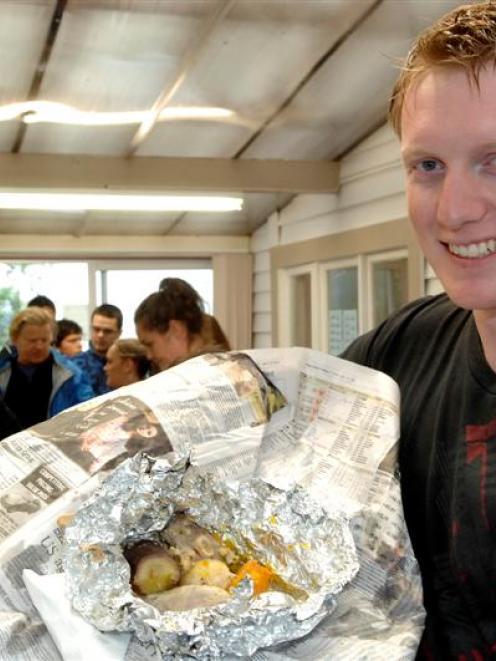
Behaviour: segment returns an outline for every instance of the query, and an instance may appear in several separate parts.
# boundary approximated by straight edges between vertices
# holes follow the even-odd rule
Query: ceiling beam
[[[232,253],[250,253],[250,236],[93,236],[76,237],[65,235],[9,235],[3,234],[0,243],[0,257],[27,259],[32,258],[59,258],[62,254],[66,260],[76,259],[107,258],[133,258],[162,259],[168,257],[209,257],[215,254]]]
[[[26,100],[33,100],[37,98],[39,93],[46,70],[58,33],[67,4],[67,0],[57,0],[52,16],[41,54],[31,82],[30,88],[27,95]],[[19,153],[23,143],[27,129],[27,125],[21,120],[18,124],[18,128],[11,151],[13,153]]]
[[[279,119],[284,112],[303,89],[313,78],[335,53],[358,29],[376,10],[382,4],[384,0],[374,0],[348,29],[344,31],[330,47],[313,65],[303,78],[299,81],[291,92],[275,110],[264,121],[261,125],[234,155],[233,158],[240,158],[248,149],[273,123]]]
[[[76,191],[90,190],[96,192],[113,191],[138,193],[171,191],[184,192],[208,192],[241,193],[245,192],[326,193],[336,192],[339,188],[339,164],[331,161],[301,161],[193,158],[175,158],[141,157],[137,158],[31,154],[5,154],[0,154],[0,189],[34,189]]]

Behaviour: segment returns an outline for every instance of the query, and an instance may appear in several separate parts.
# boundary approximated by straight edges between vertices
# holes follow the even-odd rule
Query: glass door
[[[367,259],[367,269],[368,275],[367,280],[368,290],[367,294],[368,306],[368,327],[373,328],[402,306],[408,302],[408,256],[406,251],[397,251],[370,255]]]
[[[313,348],[318,349],[318,301],[317,290],[318,286],[317,265],[313,264],[281,270],[278,275],[279,279],[278,328],[279,346],[295,346]]]
[[[361,302],[361,289],[360,285],[361,273],[361,266],[359,258],[348,260],[340,260],[321,265],[321,322],[323,343],[322,350],[334,355],[338,355],[361,333],[363,312]]]

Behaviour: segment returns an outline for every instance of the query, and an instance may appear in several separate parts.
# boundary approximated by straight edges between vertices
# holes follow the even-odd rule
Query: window
[[[294,345],[298,332],[302,332],[308,347],[338,355],[357,336],[374,327],[390,314],[409,301],[423,295],[425,291],[425,260],[405,217],[403,218],[292,243],[278,245],[270,250],[272,281],[277,284],[275,295],[278,304],[273,307],[274,346]],[[311,319],[311,326],[297,329],[297,310],[304,310],[305,320]],[[292,280],[302,274],[307,274],[300,287]]]
[[[186,280],[197,290],[204,301],[207,313],[213,310],[213,272],[210,260],[164,260],[157,262],[132,261],[128,262],[25,262],[21,261],[0,263],[0,346],[8,340],[8,330],[12,317],[36,295],[41,294],[49,297],[55,303],[58,319],[65,317],[78,322],[83,329],[85,339],[88,339],[89,317],[93,308],[103,302],[113,303],[122,309],[124,318],[123,337],[135,337],[134,312],[137,306],[148,294],[158,290],[160,281],[166,277],[180,277]]]
[[[107,302],[116,305],[122,310],[124,319],[122,337],[135,337],[134,312],[143,299],[151,293],[158,290],[160,281],[166,277],[179,277],[190,283],[198,292],[204,301],[206,311],[211,312],[213,308],[213,271],[209,260],[178,260],[174,262],[170,260],[161,267],[155,263],[148,265],[143,262],[126,262],[119,264],[107,262],[104,264],[94,263],[93,267],[96,280],[98,283],[96,304]]]
[[[0,263],[0,276],[2,284],[0,288],[0,340],[3,345],[8,339],[8,327],[13,316],[26,305],[29,300],[35,296],[41,294],[51,299],[55,304],[58,318],[66,317],[78,322],[86,333],[88,325],[89,285],[88,276],[88,264],[84,262],[35,262],[31,263],[18,261],[19,262]]]
[[[353,258],[335,260],[278,270],[278,345],[283,346],[304,346],[320,350],[337,356],[360,334],[374,327],[409,300],[408,271],[408,255],[406,250],[357,255]]]

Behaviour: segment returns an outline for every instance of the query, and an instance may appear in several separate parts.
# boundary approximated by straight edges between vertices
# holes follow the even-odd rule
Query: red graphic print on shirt
[[[480,462],[480,499],[481,515],[486,528],[490,530],[490,526],[487,508],[487,487],[489,454],[488,441],[496,441],[496,419],[494,419],[484,425],[467,425],[465,429],[465,436],[467,444],[467,465],[479,460]]]

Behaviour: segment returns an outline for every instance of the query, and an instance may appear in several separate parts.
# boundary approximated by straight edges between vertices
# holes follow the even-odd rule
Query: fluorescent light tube
[[[86,126],[121,125],[139,124],[148,119],[153,119],[153,114],[149,110],[137,111],[103,112],[89,111],[82,111],[67,105],[55,102],[34,100],[0,106],[0,121],[9,121],[20,116],[25,124],[32,124],[44,122]],[[218,107],[186,106],[172,107],[168,106],[159,113],[158,120],[234,120],[236,115],[232,110]]]
[[[58,193],[0,192],[0,208],[7,209],[32,210],[71,211],[108,210],[121,211],[152,212],[165,211],[188,211],[221,212],[238,211],[242,209],[243,199],[238,197],[208,196],[145,195],[125,194]]]

